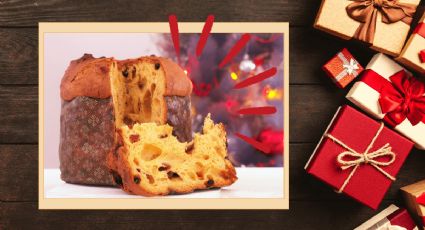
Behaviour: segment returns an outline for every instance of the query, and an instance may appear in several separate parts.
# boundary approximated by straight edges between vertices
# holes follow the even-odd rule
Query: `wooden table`
[[[305,173],[303,168],[330,119],[338,106],[347,102],[344,98],[347,90],[338,90],[320,69],[321,65],[343,47],[347,47],[364,66],[374,53],[362,45],[341,40],[313,29],[312,24],[320,3],[320,0],[282,0],[244,1],[240,0],[203,2],[197,1],[122,1],[118,4],[112,4],[112,1],[95,1],[91,0],[69,1],[60,0],[24,1],[0,1],[0,176],[0,229],[28,229],[88,229],[109,227],[127,229],[163,229],[168,228],[193,229],[352,229],[376,213],[348,198],[336,194],[327,186]],[[290,35],[290,115],[291,130],[290,137],[290,211],[284,211],[142,211],[100,211],[90,210],[38,211],[38,114],[38,40],[37,21],[166,21],[169,13],[175,13],[180,21],[203,21],[210,12],[216,16],[216,21],[254,22],[287,21],[291,22]],[[386,196],[380,208],[381,209],[392,203],[400,203],[399,188],[424,178],[425,152],[416,150],[409,156],[398,177]],[[422,0],[422,9],[425,4]]]

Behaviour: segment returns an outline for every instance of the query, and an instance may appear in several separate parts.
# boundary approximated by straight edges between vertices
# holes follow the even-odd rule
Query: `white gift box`
[[[352,88],[347,95],[346,98],[367,113],[378,119],[383,119],[386,115],[381,111],[381,107],[379,101],[380,93],[364,82],[360,80],[354,84]],[[366,70],[372,70],[391,83],[390,77],[404,69],[401,66],[383,54],[379,53],[374,56],[366,67]],[[401,123],[394,127],[395,130],[415,142],[417,148],[425,149],[425,125],[423,121],[413,126],[411,122],[406,118]]]
[[[389,219],[388,220],[388,216],[400,210],[397,206],[393,205],[390,205],[390,206],[379,213],[358,227],[353,230],[412,230],[412,229],[408,229],[404,227],[396,225],[393,225]],[[418,230],[418,226],[413,226],[413,230]]]

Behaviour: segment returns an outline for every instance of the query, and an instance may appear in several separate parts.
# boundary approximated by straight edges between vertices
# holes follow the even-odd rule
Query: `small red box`
[[[378,207],[383,198],[396,176],[413,146],[414,143],[404,137],[349,106],[342,106],[338,110],[306,166],[307,172],[328,184],[337,190],[374,209]]]
[[[406,209],[400,208],[394,205],[390,205],[390,206],[379,213],[358,227],[353,230],[374,230],[395,229],[418,230],[417,225],[416,225]]]
[[[348,50],[345,48],[338,53],[321,68],[326,72],[326,73],[339,88],[344,88],[358,76],[363,70],[363,68]]]

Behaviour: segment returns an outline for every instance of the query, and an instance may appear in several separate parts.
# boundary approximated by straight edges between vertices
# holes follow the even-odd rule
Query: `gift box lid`
[[[383,126],[378,136],[376,132],[380,129],[381,124],[349,106],[342,106],[338,110],[314,152],[307,164],[305,168],[308,172],[338,190],[344,187],[342,192],[362,203],[374,209],[378,207],[384,196],[393,181],[382,173],[372,165],[361,163],[353,175],[350,175],[354,167],[343,170],[340,164],[337,160],[338,156],[346,152],[347,149],[329,138],[324,137],[329,134],[345,143],[345,145],[362,154],[368,147],[373,139],[375,140],[369,152],[377,151],[388,143],[391,150],[394,154],[395,160],[389,165],[380,167],[391,177],[395,177],[400,169],[413,146],[413,143],[399,134]],[[375,159],[379,161],[388,161],[386,155]],[[346,184],[348,176],[350,178]]]

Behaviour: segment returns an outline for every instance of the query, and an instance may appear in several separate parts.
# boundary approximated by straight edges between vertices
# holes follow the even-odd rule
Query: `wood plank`
[[[0,162],[0,180],[0,201],[36,201],[38,198],[38,145],[0,145],[0,158],[2,159]]]
[[[32,1],[24,0],[26,1],[3,1],[0,5],[0,26],[37,26],[38,22],[58,21],[87,22],[123,22],[127,21],[131,22],[144,21],[148,22],[167,21],[170,13],[176,14],[179,20],[183,22],[192,21],[204,21],[208,14],[214,14],[217,21],[233,21],[237,22],[252,21],[289,21],[294,25],[302,25],[311,24],[320,3],[319,1],[303,0],[292,1],[288,0],[281,1],[269,0],[258,2],[240,0],[226,1],[210,1],[201,3],[195,0],[171,1],[159,0],[153,0],[140,2],[134,1],[122,1],[118,4],[113,5],[108,1],[89,1],[85,0],[73,1],[58,0]]]
[[[291,201],[290,206],[290,211],[264,210],[260,211],[256,210],[237,211],[227,210],[169,210],[159,211],[149,210],[127,211],[123,210],[117,211],[107,210],[103,211],[85,210],[56,210],[50,211],[38,209],[36,202],[14,202],[0,203],[0,211],[3,218],[0,221],[0,228],[5,229],[58,229],[100,229],[110,228],[119,229],[181,229],[295,229],[299,230],[310,229],[352,229],[373,216],[374,212],[368,208],[359,205],[354,207],[350,206],[344,201],[337,202],[319,201]],[[391,202],[385,202],[384,208]]]
[[[38,163],[38,145],[0,145],[0,156],[2,160],[0,163],[0,188],[0,201],[36,201],[38,192],[38,177],[37,173]],[[356,207],[359,204],[347,197],[336,194],[331,188],[306,173],[304,167],[313,151],[315,144],[290,144],[290,199],[300,201],[309,201],[328,200],[336,202],[344,202],[348,206]],[[419,180],[423,179],[423,165],[425,165],[425,159],[423,156],[424,152],[416,150],[411,153],[400,173],[397,179],[389,191],[385,199],[390,200],[397,198],[399,188]]]
[[[32,29],[0,28],[0,35],[1,39],[0,46],[0,84],[38,84],[38,29]]]
[[[318,142],[333,116],[339,106],[347,102],[345,98],[345,91],[335,89],[333,85],[328,84],[326,85],[290,85],[290,141],[295,143],[300,142],[305,142],[314,143]]]
[[[0,133],[0,143],[38,143],[38,86],[4,86],[4,85],[0,87],[0,122],[1,126]]]

